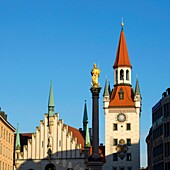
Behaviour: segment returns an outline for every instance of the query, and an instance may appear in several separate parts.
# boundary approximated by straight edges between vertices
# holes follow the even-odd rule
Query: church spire
[[[135,93],[135,95],[141,95],[140,90],[138,78],[136,80]]]
[[[48,104],[48,113],[49,117],[52,116],[54,116],[54,100],[53,91],[52,82],[51,80],[50,86],[50,90]]]
[[[124,32],[124,24],[122,20],[121,28],[122,27],[120,35],[119,43],[117,52],[115,62],[113,66],[114,70],[114,85],[120,85],[124,84],[125,85],[130,85],[131,87],[131,75],[132,65],[131,65],[129,57],[127,48],[126,43]]]
[[[132,66],[130,62],[129,55],[128,57],[128,52],[127,48],[126,43],[124,32],[124,24],[122,21],[121,27],[122,27],[120,35],[119,43],[117,53],[115,62],[113,66],[114,69],[120,67],[128,67],[132,68]]]
[[[106,79],[104,91],[103,96],[110,96],[109,85],[108,84],[108,80]]]
[[[87,112],[86,99],[85,101],[84,109],[83,122],[83,131],[86,131],[86,126],[88,123],[88,117]]]
[[[20,150],[21,147],[20,140],[19,128],[17,127],[20,125],[17,124],[16,138],[15,146],[15,150]]]

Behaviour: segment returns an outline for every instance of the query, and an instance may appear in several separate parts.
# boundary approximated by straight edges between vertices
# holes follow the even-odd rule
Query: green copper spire
[[[135,94],[136,95],[141,95],[140,90],[138,79],[136,79]]]
[[[108,82],[107,77],[106,79],[105,86],[103,96],[110,96]]]
[[[86,127],[85,140],[85,147],[90,147],[91,146],[90,137],[88,125],[88,124],[87,122]]]
[[[15,149],[16,150],[20,150],[21,147],[20,140],[19,128],[17,127],[20,125],[17,124],[16,138]]]
[[[83,131],[86,131],[86,126],[88,123],[88,117],[87,112],[86,99],[85,101],[84,111],[83,122]]]
[[[54,116],[54,100],[53,91],[52,82],[51,80],[50,86],[50,90],[48,104],[48,111],[49,117],[52,116]]]

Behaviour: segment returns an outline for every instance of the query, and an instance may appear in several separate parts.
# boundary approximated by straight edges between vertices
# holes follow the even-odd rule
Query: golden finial
[[[122,16],[122,20],[121,24],[122,30],[124,26],[123,18]]]

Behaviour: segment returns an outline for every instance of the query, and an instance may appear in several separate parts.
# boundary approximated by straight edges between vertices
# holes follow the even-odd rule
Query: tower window
[[[113,125],[113,129],[114,131],[118,130],[117,124],[115,122]]]
[[[117,170],[117,167],[112,167],[112,170]]]
[[[120,80],[124,80],[124,72],[122,68],[120,71]]]
[[[120,88],[119,95],[119,99],[122,100],[124,99],[124,92],[122,88]]]
[[[127,145],[130,146],[131,146],[131,139],[127,139]]]
[[[116,69],[116,83],[118,83],[118,71]]]
[[[132,170],[132,167],[127,167],[127,170]]]
[[[132,124],[128,123],[126,125],[126,130],[131,130],[131,125]]]
[[[129,80],[129,70],[126,70],[126,80]]]
[[[118,154],[117,153],[113,153],[113,161],[118,161]]]
[[[126,161],[127,159],[127,161],[131,161],[132,160],[131,155],[131,153],[127,153]]]
[[[113,139],[113,146],[117,146],[118,142],[118,139]]]

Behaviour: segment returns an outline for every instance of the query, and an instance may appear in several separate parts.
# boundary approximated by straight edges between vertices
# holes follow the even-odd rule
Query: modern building
[[[14,135],[15,129],[7,120],[7,116],[4,111],[0,111],[0,170],[13,170],[13,165],[14,145]]]
[[[105,151],[106,163],[103,167],[103,169],[112,170],[140,170],[140,123],[141,105],[142,100],[138,80],[136,82],[135,91],[132,87],[132,67],[128,53],[124,32],[123,24],[122,22],[122,26],[118,48],[115,61],[113,66],[114,72],[114,87],[110,92],[110,87],[107,80],[106,80],[104,92],[103,97],[103,105],[105,117]]]
[[[170,88],[169,88],[162,94],[162,98],[153,106],[152,111],[152,126],[148,135],[146,139],[147,146],[148,152],[148,170],[169,170],[170,168]]]
[[[63,120],[59,118],[59,114],[54,112],[54,101],[52,84],[51,83],[50,90],[48,106],[48,113],[44,114],[44,119],[40,121],[40,125],[36,127],[35,133],[30,133],[25,134],[23,133],[19,133],[18,127],[17,129],[15,147],[15,170],[54,170],[58,169],[63,170],[72,170],[70,169],[78,170],[82,170],[86,169],[86,162],[92,149],[91,146],[91,134],[88,127],[88,120],[86,104],[85,102],[83,121],[83,130],[81,129],[79,130],[75,128],[65,124]]]

